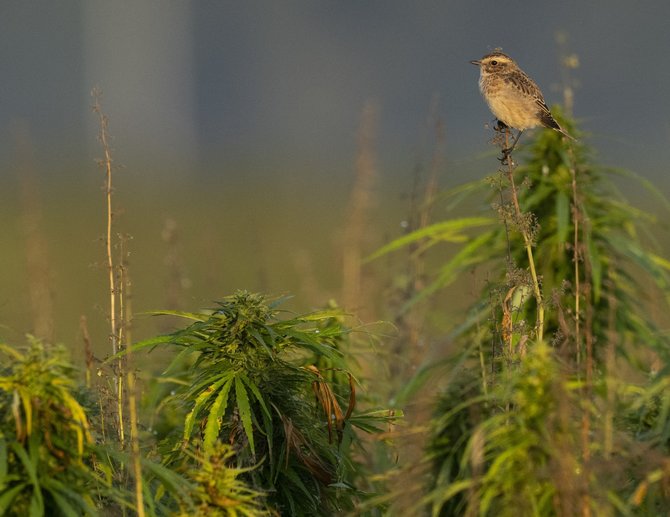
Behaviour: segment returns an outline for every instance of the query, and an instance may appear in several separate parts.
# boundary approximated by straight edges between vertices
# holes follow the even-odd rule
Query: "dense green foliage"
[[[424,295],[442,287],[473,267],[487,268],[489,279],[467,317],[452,335],[459,351],[442,366],[450,382],[436,404],[427,459],[433,464],[428,493],[423,502],[433,515],[611,515],[659,515],[670,503],[667,468],[670,419],[668,394],[668,341],[651,316],[654,308],[667,307],[670,263],[649,248],[647,236],[655,217],[629,205],[611,181],[613,173],[592,164],[582,144],[569,144],[555,132],[544,131],[530,144],[524,165],[504,164],[493,177],[459,188],[454,194],[484,195],[486,187],[494,189],[488,197],[500,219],[488,230],[477,234],[439,270]],[[403,238],[403,245],[428,238],[440,242],[441,234],[427,230]],[[540,295],[535,294],[531,266],[537,269]],[[452,226],[469,219],[451,221]],[[514,208],[515,197],[521,210]]]
[[[231,444],[238,466],[247,469],[241,477],[265,495],[268,506],[284,514],[296,515],[335,514],[351,509],[362,492],[355,482],[357,468],[354,451],[361,443],[356,437],[352,425],[367,432],[377,432],[375,425],[394,420],[388,413],[373,411],[353,415],[355,394],[353,382],[346,398],[336,395],[316,365],[325,361],[333,368],[347,370],[343,347],[348,331],[341,323],[342,312],[335,310],[318,312],[288,319],[278,319],[277,303],[268,304],[262,296],[241,292],[227,299],[211,312],[181,315],[195,321],[190,326],[171,335],[141,343],[136,347],[155,346],[160,340],[180,348],[174,368],[186,360],[191,366],[181,376],[183,388],[175,393],[174,403],[187,406],[182,436],[172,440],[169,464],[178,464],[184,459],[181,453],[182,446],[196,440],[201,443],[200,454],[210,458],[221,442]],[[340,405],[349,407],[345,414]]]
[[[33,340],[24,351],[4,345],[0,347],[4,366],[0,381],[0,514],[35,516],[47,514],[76,515],[94,515],[99,501],[115,499],[120,503],[124,502],[123,494],[113,490],[108,476],[104,476],[96,455],[85,409],[77,400],[74,371],[65,358],[63,350],[46,351],[41,343]]]
[[[31,339],[27,347],[0,346],[0,515],[274,516],[279,515],[489,515],[494,516],[663,515],[670,503],[670,342],[654,315],[667,312],[670,295],[670,262],[653,249],[654,215],[633,207],[614,184],[623,173],[598,167],[583,143],[570,143],[553,131],[541,131],[489,178],[464,185],[435,199],[477,200],[477,214],[424,225],[381,248],[370,259],[409,248],[413,287],[400,295],[397,346],[388,353],[371,345],[369,334],[346,325],[353,320],[331,303],[328,309],[297,315],[281,310],[282,300],[241,291],[200,312],[166,311],[158,314],[187,319],[185,328],[130,344],[127,264],[109,268],[112,299],[119,301],[110,338],[118,352],[102,362],[88,356],[85,388],[62,350]],[[423,346],[422,328],[402,316],[429,308],[421,301],[470,274],[486,277],[474,302],[449,334],[450,355],[431,359],[408,380],[418,353],[402,369],[396,364],[411,344],[401,341],[414,333],[413,347]],[[157,348],[169,356],[169,366],[159,374],[150,366]],[[404,407],[388,409],[388,395],[410,411],[406,431],[397,429]],[[434,256],[447,242],[455,254]],[[422,276],[430,264],[439,264],[430,278]],[[501,130],[493,136],[498,143],[509,137]],[[568,120],[561,123],[576,135]]]
[[[133,345],[133,353],[167,343],[180,350],[159,384],[175,386],[158,407],[157,428],[171,427],[156,444],[145,432],[145,457],[141,458],[145,515],[334,515],[354,510],[355,506],[381,488],[368,479],[362,462],[368,446],[354,428],[368,435],[382,432],[402,414],[372,408],[365,400],[357,400],[355,383],[346,359],[350,330],[343,325],[343,313],[335,309],[280,320],[277,300],[268,303],[263,296],[241,292],[223,301],[210,312],[179,314],[194,321],[191,325],[170,335],[161,336]],[[101,410],[106,405],[102,392],[97,403],[81,405],[95,393],[78,392],[72,368],[61,352],[34,342],[25,353],[3,345],[2,351],[12,362],[0,379],[3,427],[0,442],[0,515],[94,515],[101,511],[119,515],[133,508],[132,454],[122,451],[108,433],[118,422]],[[110,364],[127,354],[125,349]],[[162,424],[163,412],[170,423]]]

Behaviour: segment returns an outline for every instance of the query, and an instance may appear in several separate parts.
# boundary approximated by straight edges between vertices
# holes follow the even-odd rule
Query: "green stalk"
[[[519,227],[524,241],[524,245],[527,253],[534,294],[537,306],[537,318],[536,323],[537,341],[541,342],[543,340],[544,322],[544,309],[543,300],[533,254],[532,243],[528,230],[524,224],[521,224],[522,218],[522,212],[519,204],[517,192],[514,180],[514,168],[511,154],[509,154],[506,159],[513,203],[517,220],[520,222]],[[509,137],[510,131],[507,127],[505,130],[505,149],[509,149]]]

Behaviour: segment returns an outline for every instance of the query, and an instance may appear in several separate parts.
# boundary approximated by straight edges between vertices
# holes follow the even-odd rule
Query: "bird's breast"
[[[525,94],[513,86],[505,82],[503,78],[489,77],[482,77],[480,80],[480,89],[484,98],[495,117],[506,124],[507,126],[522,130],[538,126],[541,123],[537,112],[539,112],[535,98]]]

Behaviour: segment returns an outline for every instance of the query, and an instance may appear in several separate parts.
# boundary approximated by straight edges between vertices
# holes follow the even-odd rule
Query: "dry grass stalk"
[[[431,219],[431,212],[438,188],[438,172],[441,168],[444,161],[445,143],[444,124],[437,114],[437,97],[433,97],[431,104],[428,121],[434,127],[435,139],[428,177],[423,193],[423,198],[416,209],[416,215],[414,208],[415,203],[413,194],[408,232],[424,229],[429,226]],[[425,310],[415,306],[406,314],[402,314],[395,322],[400,332],[402,341],[401,346],[409,346],[410,352],[410,367],[412,371],[420,365],[426,348],[422,346],[423,323],[425,318]],[[409,281],[403,302],[407,303],[425,288],[425,254],[427,238],[412,244],[409,249]]]
[[[138,517],[144,517],[145,513],[143,493],[143,481],[138,427],[137,394],[136,377],[132,361],[132,347],[128,346],[132,343],[132,308],[131,283],[125,248],[126,239],[122,239],[120,249],[121,254],[119,288],[120,313],[122,317],[122,324],[120,330],[121,344],[127,352],[125,358],[125,365],[128,399],[128,410],[130,433],[130,443],[135,484],[135,493],[137,512]]]
[[[341,443],[343,436],[343,432],[346,421],[351,415],[355,407],[356,401],[356,391],[352,375],[347,372],[349,382],[350,394],[346,413],[343,413],[335,395],[327,381],[325,380],[316,366],[311,365],[306,368],[313,373],[317,378],[312,384],[313,391],[326,416],[329,439],[329,443],[332,443],[332,431],[334,426],[338,439],[338,443]]]
[[[106,261],[108,274],[110,307],[109,305],[110,339],[112,355],[118,354],[129,341],[130,301],[125,295],[130,286],[124,254],[125,237],[120,239],[120,249],[121,258],[118,267],[114,259],[112,242],[114,214],[112,199],[113,190],[112,185],[113,160],[111,154],[110,137],[108,131],[108,120],[100,105],[101,91],[96,88],[91,92],[94,99],[93,110],[98,117],[100,130],[99,137],[103,152],[103,157],[98,163],[105,173],[106,217],[106,233],[105,237]],[[137,420],[134,379],[134,375],[127,373],[126,357],[119,357],[114,364],[112,377],[115,397],[114,412],[117,436],[122,450],[126,443],[124,415],[125,407],[126,380],[132,383],[132,400],[128,400],[131,422],[131,427],[135,425],[134,434],[137,435]],[[138,514],[143,516],[144,506],[143,501],[141,467],[139,453],[139,441],[133,444],[131,440],[131,447],[136,448],[138,453],[133,460],[138,486],[136,492]],[[133,434],[131,429],[131,439]]]
[[[102,147],[104,157],[98,163],[105,173],[106,225],[105,244],[109,286],[109,313],[110,331],[109,338],[113,356],[119,352],[120,333],[117,309],[118,289],[115,264],[112,252],[113,248],[112,240],[114,215],[112,201],[112,180],[113,162],[111,154],[110,139],[108,131],[108,120],[101,107],[100,102],[102,92],[96,88],[92,93],[94,100],[93,111],[98,116],[100,129],[98,137]],[[116,403],[117,435],[123,448],[125,441],[125,435],[123,419],[123,359],[119,359],[113,374],[113,380]]]
[[[426,286],[426,251],[429,240],[424,238],[414,241],[408,245],[405,267],[406,280],[399,289],[392,289],[394,300],[392,310],[396,312],[393,323],[398,331],[389,352],[390,357],[396,356],[402,359],[388,361],[389,376],[393,381],[392,389],[399,387],[413,374],[422,362],[426,351],[425,339],[426,304],[412,304],[416,297]],[[422,177],[423,167],[420,161],[413,169],[411,189],[409,195],[408,215],[403,225],[405,235],[428,227],[431,223],[431,214],[438,187],[438,173],[444,161],[445,148],[444,126],[438,114],[438,96],[434,95],[431,101],[427,119],[427,127],[434,139],[427,178],[424,186]]]
[[[300,280],[299,291],[308,304],[316,306],[322,305],[324,299],[328,299],[334,297],[327,294],[326,290],[320,285],[315,271],[313,258],[307,250],[298,248],[293,251],[292,257],[295,270],[298,274]]]
[[[279,415],[283,423],[287,451],[286,449],[285,465],[288,466],[289,456],[292,454],[300,461],[311,474],[325,486],[333,482],[333,474],[330,469],[328,464],[324,462],[298,428],[296,428],[291,419],[281,413]]]
[[[580,303],[581,293],[580,270],[579,264],[581,257],[581,246],[579,241],[579,237],[581,213],[579,209],[579,201],[577,192],[576,173],[573,166],[571,171],[572,177],[572,184],[573,202],[572,211],[574,231],[573,240],[574,283],[575,299],[574,332],[576,355],[576,360],[578,368],[581,362],[581,351],[582,347],[581,340],[581,331],[580,327],[581,311]]]
[[[112,349],[112,354],[118,353],[118,338],[117,313],[116,307],[117,299],[117,290],[115,276],[115,269],[112,251],[112,239],[113,219],[112,196],[113,192],[112,185],[112,178],[113,162],[111,154],[111,148],[109,143],[108,120],[106,116],[102,111],[100,100],[102,93],[99,89],[95,88],[92,93],[94,100],[93,111],[98,116],[100,129],[98,137],[102,147],[104,157],[98,163],[105,172],[106,216],[106,234],[105,238],[110,300],[110,341]]]
[[[536,337],[538,342],[543,341],[544,329],[544,305],[538,276],[536,270],[532,247],[532,240],[529,229],[524,222],[525,220],[519,204],[517,190],[514,180],[514,170],[515,168],[511,153],[508,152],[505,156],[505,161],[508,167],[508,175],[510,184],[510,188],[516,219],[519,224],[517,225],[522,235],[527,255],[532,281],[532,287],[537,306]],[[504,128],[504,142],[506,150],[510,149],[510,128]]]
[[[23,210],[23,222],[26,240],[26,264],[28,279],[28,289],[32,318],[32,327],[31,334],[50,343],[54,342],[53,291],[50,270],[50,262],[47,243],[44,235],[41,202],[33,164],[33,149],[27,124],[20,124],[15,130],[16,146],[18,158],[18,172],[21,194],[20,198]]]
[[[85,315],[81,315],[80,320],[80,330],[84,347],[85,367],[85,384],[87,388],[91,388],[92,378],[92,372],[95,359],[92,349],[90,336],[88,328],[87,320]]]
[[[161,238],[167,247],[165,256],[163,262],[167,269],[166,308],[172,310],[179,310],[181,307],[181,301],[184,295],[184,291],[191,287],[191,281],[187,276],[181,255],[180,244],[180,237],[177,223],[172,217],[166,217],[163,228],[161,232]]]
[[[364,254],[363,248],[365,243],[369,211],[373,203],[373,196],[372,191],[377,177],[376,158],[374,148],[378,111],[376,104],[372,101],[367,101],[362,113],[358,136],[358,154],[356,160],[356,177],[349,204],[348,215],[343,241],[343,275],[342,294],[343,306],[348,310],[361,308],[362,278],[362,258]]]
[[[611,281],[607,282],[608,290],[608,321],[606,353],[605,361],[606,381],[606,404],[603,421],[603,455],[606,460],[610,460],[614,447],[614,429],[615,407],[615,398],[617,386],[616,359],[616,351],[618,347],[619,337],[616,327],[616,316],[618,305],[618,301],[613,291],[614,288]]]
[[[114,214],[112,202],[112,177],[113,165],[108,128],[108,120],[100,105],[101,92],[95,88],[92,93],[94,100],[93,111],[99,117],[100,131],[99,136],[104,156],[100,163],[105,172],[106,216],[106,235],[105,239],[110,301],[110,339],[113,356],[122,351],[128,352],[124,356],[117,359],[113,377],[116,399],[116,407],[115,411],[118,437],[122,450],[126,443],[124,415],[125,411],[125,393],[129,394],[127,400],[130,431],[130,443],[135,484],[136,512],[139,517],[144,517],[143,481],[139,440],[135,374],[130,363],[132,358],[130,345],[131,339],[132,306],[130,293],[131,285],[128,268],[126,246],[128,236],[119,236],[119,254],[118,267],[114,260],[112,239]]]

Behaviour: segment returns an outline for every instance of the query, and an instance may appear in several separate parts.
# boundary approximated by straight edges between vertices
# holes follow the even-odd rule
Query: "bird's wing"
[[[524,94],[533,97],[542,99],[542,95],[540,90],[536,83],[524,72],[517,69],[515,72],[510,74],[505,77],[505,81],[507,84],[512,86]]]
[[[545,127],[555,129],[561,131],[563,130],[555,120],[544,100],[542,97],[540,97],[535,99],[536,104],[539,108],[538,115],[542,123]]]
[[[545,127],[557,130],[559,132],[571,140],[576,141],[576,139],[569,134],[557,123],[543,99],[539,98],[535,100],[539,108],[538,115],[540,118],[541,122]]]

